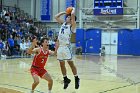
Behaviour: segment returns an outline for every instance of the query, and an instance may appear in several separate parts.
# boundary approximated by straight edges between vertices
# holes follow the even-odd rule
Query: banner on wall
[[[72,7],[76,7],[76,0],[66,0],[66,8],[72,6]]]
[[[106,15],[104,14],[111,15],[123,15],[123,8],[102,8],[98,9],[94,9],[94,15]]]
[[[41,20],[44,21],[50,21],[51,19],[50,15],[51,17],[51,0],[41,0]]]

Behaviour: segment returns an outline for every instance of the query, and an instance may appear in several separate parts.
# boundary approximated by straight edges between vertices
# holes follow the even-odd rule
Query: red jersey
[[[32,65],[37,67],[44,68],[45,65],[48,58],[49,52],[49,50],[44,51],[41,47],[40,49],[40,53],[35,55],[33,60]]]

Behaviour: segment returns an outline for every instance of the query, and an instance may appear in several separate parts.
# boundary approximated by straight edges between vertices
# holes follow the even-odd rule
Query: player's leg
[[[67,71],[65,66],[65,62],[64,59],[67,59],[66,54],[65,56],[66,50],[67,47],[63,46],[62,48],[62,46],[58,48],[57,53],[57,59],[59,60],[62,76],[63,74],[64,82],[64,88],[65,90],[68,86],[68,85],[71,81],[71,80],[67,78]]]
[[[75,65],[74,65],[73,61],[69,60],[68,63],[72,71],[75,78],[75,89],[78,89],[79,87],[80,80],[77,74],[77,70]]]
[[[34,82],[32,85],[32,89],[31,93],[34,93],[34,91],[36,87],[39,83],[39,79],[38,75],[34,74],[36,75],[32,75]]]
[[[65,76],[66,76],[66,72],[65,61],[62,59],[65,59],[64,52],[65,52],[64,48],[66,47],[59,47],[57,51],[57,58],[59,61],[62,75]]]
[[[66,73],[65,61],[61,60],[59,60],[61,71],[62,75],[65,76],[66,76],[67,72]]]
[[[73,75],[77,75],[77,70],[73,62],[74,61],[68,60],[70,61],[67,61],[73,73]]]
[[[47,71],[42,77],[44,79],[48,81],[48,93],[51,93],[52,88],[53,84],[53,81],[51,77],[48,73]]]
[[[60,65],[62,74],[64,79],[64,89],[66,89],[71,81],[71,80],[67,78],[67,73],[65,65],[65,61],[61,60],[62,61],[59,60]]]
[[[70,66],[73,73],[75,77],[75,89],[78,89],[79,88],[79,84],[80,80],[78,77],[77,72],[77,70],[72,60],[72,51],[70,47],[68,47],[65,49],[66,53],[65,51],[65,56],[66,56],[68,60],[67,59],[69,66]]]

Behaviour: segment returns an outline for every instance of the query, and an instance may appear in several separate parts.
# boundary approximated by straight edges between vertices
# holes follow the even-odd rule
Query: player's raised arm
[[[55,20],[56,18],[57,22],[61,24],[64,23],[64,20],[60,18],[62,15],[66,14],[65,10],[64,12],[61,12],[55,15]]]
[[[35,54],[39,53],[40,49],[39,48],[35,48],[37,45],[38,47],[37,42],[38,42],[36,37],[33,37],[32,40],[31,46],[27,51],[28,54],[32,54],[37,53]]]
[[[27,51],[28,54],[38,54],[40,49],[38,48],[36,48],[30,47]]]
[[[71,22],[72,28],[72,32],[75,32],[76,24],[76,19],[75,12],[75,8],[73,7],[71,14]]]

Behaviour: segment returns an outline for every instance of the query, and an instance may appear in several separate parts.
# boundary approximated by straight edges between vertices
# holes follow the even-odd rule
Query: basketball
[[[73,8],[72,7],[68,7],[66,10],[66,14],[71,14]]]

